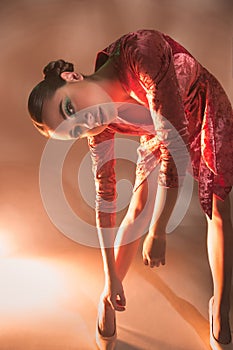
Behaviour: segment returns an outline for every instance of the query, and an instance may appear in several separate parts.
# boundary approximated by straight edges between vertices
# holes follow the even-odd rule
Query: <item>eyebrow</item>
[[[59,111],[61,115],[63,118],[64,119],[66,120],[67,119],[66,114],[65,116],[62,106],[62,102],[64,101],[61,101],[59,105]]]

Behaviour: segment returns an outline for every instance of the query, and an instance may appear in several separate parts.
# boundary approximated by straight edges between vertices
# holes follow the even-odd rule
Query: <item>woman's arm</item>
[[[115,310],[120,311],[124,311],[125,307],[126,301],[122,284],[120,280],[117,275],[115,265],[114,245],[115,235],[115,230],[110,228],[106,228],[98,227],[98,234],[101,247],[101,251],[103,260],[104,271],[105,277],[105,284],[102,296],[103,299],[107,299]]]
[[[103,261],[105,277],[105,287],[103,293],[103,298],[106,298],[112,305],[115,310],[120,311],[124,311],[125,302],[125,298],[122,285],[116,273],[114,252],[115,230],[116,204],[116,190],[115,167],[114,144],[114,131],[107,129],[100,134],[88,138],[88,142],[91,154],[96,191],[96,221],[98,234]]]
[[[160,143],[160,149],[161,155],[160,159],[161,165],[158,180],[158,191],[152,221],[149,232],[145,240],[143,250],[144,262],[153,266],[165,263],[165,250],[166,246],[165,233],[167,224],[176,202],[178,190],[184,179],[189,159],[189,154],[186,147],[188,144],[188,134],[186,117],[175,70],[171,48],[160,33],[155,31],[139,31],[126,38],[122,48],[130,66],[143,89],[144,88],[151,116],[153,121],[157,139]],[[135,92],[137,92],[137,88],[135,84]]]
[[[154,208],[154,210],[149,230],[149,232],[146,237],[143,244],[143,260],[145,264],[151,267],[157,266],[165,264],[166,242],[166,227],[176,202],[178,193],[178,188],[167,188],[163,186],[158,185],[157,193]]]
[[[178,189],[177,187],[173,188],[167,188],[163,186],[158,185],[157,193],[155,202],[153,215],[151,221],[149,230],[149,234],[154,237],[165,236],[166,231],[166,227],[167,225],[173,210],[175,206],[178,194]]]

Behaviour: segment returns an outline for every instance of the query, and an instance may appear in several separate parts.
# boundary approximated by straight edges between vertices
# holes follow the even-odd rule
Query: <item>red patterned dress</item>
[[[205,213],[211,218],[213,193],[224,200],[231,189],[233,182],[233,114],[231,105],[220,83],[185,49],[175,41],[166,35],[154,30],[140,30],[125,35],[97,54],[96,71],[108,60],[112,60],[122,86],[131,97],[150,112],[154,133],[147,128],[145,132],[127,120],[126,111],[119,113],[120,121],[110,123],[105,131],[98,135],[88,138],[89,145],[92,157],[96,188],[96,199],[97,225],[104,227],[111,227],[115,225],[115,210],[116,184],[114,166],[114,136],[116,132],[136,135],[140,135],[140,146],[138,150],[139,156],[136,171],[136,178],[134,190],[142,183],[153,169],[160,163],[159,184],[168,187],[178,187],[177,173],[174,169],[174,162],[171,154],[178,154],[177,145],[173,147],[175,137],[171,132],[170,124],[175,128],[188,148],[191,160],[193,176],[199,182],[199,196],[201,205]],[[144,120],[149,124],[147,115]]]

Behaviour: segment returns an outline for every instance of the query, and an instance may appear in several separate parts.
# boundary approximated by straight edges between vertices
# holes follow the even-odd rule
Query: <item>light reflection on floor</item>
[[[47,258],[34,258],[20,257],[2,258],[0,274],[1,283],[0,314],[0,349],[15,350],[42,350],[70,349],[87,350],[95,349],[94,337],[98,297],[101,291],[103,279],[101,268],[101,259],[98,251],[91,249],[87,255],[87,248],[79,246],[78,255],[70,254]],[[194,295],[182,297],[182,291],[176,282],[176,274],[171,266],[176,259],[175,255],[171,252],[167,255],[171,265],[160,273],[144,268],[139,254],[135,261],[125,283],[125,289],[127,297],[127,312],[117,315],[119,340],[117,349],[128,350],[139,349],[143,350],[161,349],[165,350],[172,349],[179,349],[201,350],[208,349],[208,324],[205,312],[204,317],[192,303]],[[188,288],[192,289],[192,285],[199,282],[190,280]]]
[[[92,304],[80,280],[85,281],[81,276],[81,272],[76,270],[76,275],[79,282],[75,281],[74,286],[76,287],[72,290],[71,279],[75,280],[75,275],[71,276],[72,266],[67,266],[66,260],[61,264],[60,260],[37,258],[6,258],[1,260],[0,281],[1,279],[0,304],[0,349],[10,349],[14,350],[23,349],[89,349],[93,348],[93,336],[82,316],[87,310],[87,314]]]
[[[4,302],[1,306],[1,312],[14,315],[15,314],[28,314],[33,309],[35,312],[50,308],[54,309],[57,305],[59,299],[63,296],[67,294],[67,289],[57,268],[51,262],[44,260],[28,259],[24,258],[14,259],[12,258],[1,261],[1,297]]]
[[[21,198],[15,195],[17,188],[23,188],[19,176],[12,194],[16,200],[17,208],[21,208],[16,214],[17,222],[11,220],[13,210],[6,207],[0,233],[0,244],[1,248],[0,261],[0,350],[95,350],[95,329],[98,300],[103,284],[103,271],[100,250],[80,245],[69,240],[51,226],[46,215],[38,210],[39,199],[31,191],[26,191],[28,197],[22,209]],[[117,315],[118,335],[118,350],[208,350],[208,300],[211,296],[212,286],[206,252],[205,222],[199,208],[196,188],[189,210],[181,224],[174,233],[168,235],[167,256],[167,263],[163,268],[151,270],[143,265],[140,250],[126,278],[124,285],[127,301],[127,311]],[[26,222],[22,219],[26,211],[33,214]],[[35,186],[32,175],[27,184],[28,188]],[[15,167],[12,172],[8,171],[8,179],[14,178]],[[32,202],[35,209],[31,210]],[[35,222],[40,222],[36,227]]]

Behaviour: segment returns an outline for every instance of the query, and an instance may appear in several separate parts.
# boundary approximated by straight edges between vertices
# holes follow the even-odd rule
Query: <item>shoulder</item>
[[[156,30],[152,29],[139,29],[139,30],[127,33],[121,36],[105,48],[99,51],[96,56],[95,71],[99,69],[108,59],[109,57],[114,56],[119,56],[125,52],[131,53],[138,49],[142,51],[150,50],[156,47],[160,46],[160,48],[165,45],[166,47],[167,43],[162,33]]]
[[[156,47],[160,45],[166,45],[166,41],[164,38],[162,33],[156,30],[150,29],[142,29],[132,32],[131,32],[125,35],[120,38],[121,47],[124,48],[130,48],[128,47],[136,48],[140,46],[141,46],[142,51],[144,49]]]

